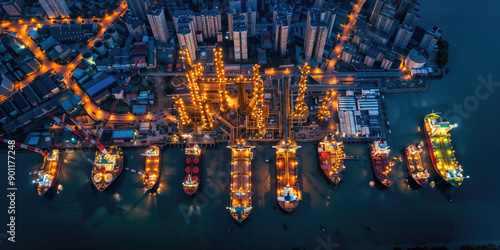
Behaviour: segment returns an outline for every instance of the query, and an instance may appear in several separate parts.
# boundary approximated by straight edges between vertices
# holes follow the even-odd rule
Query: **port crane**
[[[88,144],[92,146],[92,145],[96,145],[99,150],[104,154],[107,155],[108,153],[104,146],[97,140],[92,137],[90,131],[87,131],[81,123],[77,122],[77,126],[82,126],[80,127],[84,129],[83,130],[86,135],[85,135],[81,132],[75,129],[71,126],[52,114],[47,110],[35,104],[41,110],[55,121],[58,125],[62,125],[63,126],[70,131],[81,138]],[[71,119],[72,121],[76,121],[76,119]],[[90,136],[85,136],[88,135]]]
[[[48,152],[38,148],[32,147],[31,146],[15,142],[13,144],[8,142],[12,141],[10,140],[0,138],[0,141],[12,145],[35,152],[40,153],[45,159],[45,157],[49,157],[50,155]],[[38,170],[34,171],[31,171],[27,174],[31,175],[35,175],[38,174],[42,172],[42,170]]]
[[[48,157],[50,154],[48,152],[41,149],[40,149],[16,142],[14,142],[14,145],[18,147],[19,147],[35,152],[42,154],[44,157]],[[1,141],[5,143],[10,144],[9,141],[12,141],[6,139],[0,138],[0,142]]]
[[[104,155],[108,155],[108,152],[99,140],[102,134],[102,132],[118,102],[118,99],[117,99],[106,119],[98,134],[96,138],[93,137],[92,133],[87,129],[78,121],[74,118],[70,116],[70,120],[78,126],[83,133],[75,129],[71,126],[63,121],[59,118],[55,116],[45,109],[35,104],[41,110],[50,117],[58,124],[63,126],[70,131],[84,140],[88,144],[91,146],[96,146]],[[143,61],[139,59],[136,63],[132,72],[126,81],[120,93],[122,95],[137,67],[138,63]]]
[[[102,126],[99,130],[96,137],[98,141],[102,134],[104,130],[104,129],[109,121],[111,116],[115,109],[119,100],[117,97],[109,113]],[[130,81],[132,77],[136,70],[139,63],[142,62],[142,59],[137,59],[135,63],[135,65],[131,73],[126,80],[125,83],[120,92],[120,96],[123,96],[124,92]]]

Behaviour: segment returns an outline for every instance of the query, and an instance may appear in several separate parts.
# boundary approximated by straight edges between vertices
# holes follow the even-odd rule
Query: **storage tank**
[[[82,55],[83,60],[84,60],[89,63],[91,64],[95,64],[94,59],[94,57],[91,51],[90,50],[86,50],[84,51],[83,51],[81,55]]]
[[[105,43],[108,48],[114,48],[114,41],[111,35],[109,34],[105,34],[103,37]]]
[[[409,68],[414,69],[418,69],[423,67],[426,63],[428,58],[429,58],[429,54],[423,49],[419,48],[417,49],[413,48],[406,57],[405,60],[405,65]]]
[[[116,28],[113,26],[111,26],[107,28],[106,33],[111,35],[115,43],[116,42],[120,40],[120,37],[118,33]]]
[[[105,56],[107,52],[107,49],[106,49],[102,40],[98,40],[94,42],[94,47],[97,51],[100,56]]]

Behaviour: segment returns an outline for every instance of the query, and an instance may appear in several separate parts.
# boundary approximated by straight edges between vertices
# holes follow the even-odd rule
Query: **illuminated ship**
[[[435,113],[431,113],[424,117],[424,128],[428,146],[433,165],[437,173],[446,181],[455,187],[459,187],[462,183],[464,179],[461,167],[456,160],[451,142],[449,131],[457,126],[456,124],[451,124]]]
[[[160,176],[160,150],[158,146],[150,146],[147,151],[143,154],[141,155],[146,156],[145,165],[145,170],[143,176],[143,183],[146,190],[150,190],[157,182]]]
[[[421,142],[418,147],[411,145],[406,148],[405,153],[406,162],[407,168],[409,172],[412,177],[419,185],[423,187],[427,186],[429,174],[428,175],[427,169],[423,168],[421,154],[422,152],[423,142]]]
[[[393,177],[391,173],[393,163],[389,161],[389,155],[390,149],[386,142],[382,141],[375,141],[370,147],[370,154],[371,162],[375,175],[380,182],[385,186],[390,187],[393,183]]]
[[[103,191],[119,176],[123,169],[123,153],[122,149],[115,147],[110,147],[107,155],[106,155],[99,151],[96,152],[93,169],[92,168],[91,178],[94,184],[99,191]]]
[[[333,183],[336,189],[338,184],[342,179],[346,168],[345,167],[343,158],[345,157],[344,151],[342,142],[338,142],[333,138],[326,137],[323,141],[319,142],[318,149],[319,165],[324,175]]]
[[[302,195],[299,188],[297,163],[296,158],[296,149],[301,147],[295,144],[295,142],[290,140],[287,143],[283,140],[278,143],[278,145],[272,147],[277,149],[276,150],[277,185],[277,200],[279,205],[284,211],[289,212],[293,211],[297,207]]]
[[[44,158],[44,162],[42,168],[38,173],[38,177],[35,182],[38,184],[37,189],[38,195],[42,196],[54,186],[57,180],[59,173],[61,162],[60,151],[54,148],[50,154]]]
[[[183,183],[182,183],[185,193],[191,196],[195,194],[199,187],[200,182],[201,178],[201,164],[202,166],[201,160],[202,152],[200,146],[191,144],[190,147],[185,148],[185,175]]]
[[[243,221],[248,217],[251,211],[252,207],[251,175],[251,161],[253,157],[252,149],[255,146],[251,146],[243,140],[238,140],[236,145],[228,146],[231,150],[231,182],[230,205],[228,208],[232,217],[237,221],[241,223]]]

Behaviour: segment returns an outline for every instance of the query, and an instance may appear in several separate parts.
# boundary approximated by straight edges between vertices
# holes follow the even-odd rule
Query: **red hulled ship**
[[[393,177],[391,173],[393,163],[389,161],[389,155],[390,149],[386,142],[382,141],[375,141],[370,147],[370,154],[371,162],[375,175],[380,182],[385,186],[390,187],[393,183]]]
[[[182,184],[184,189],[185,193],[191,196],[195,194],[199,187],[200,182],[201,178],[201,167],[202,163],[201,160],[202,152],[200,146],[191,144],[190,147],[185,148],[185,169],[184,167],[185,175],[184,180]]]

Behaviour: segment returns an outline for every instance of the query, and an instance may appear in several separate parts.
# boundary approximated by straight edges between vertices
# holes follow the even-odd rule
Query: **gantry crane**
[[[302,74],[298,86],[299,84],[299,91],[297,95],[296,101],[292,115],[293,115],[293,119],[304,119],[307,113],[308,109],[308,108],[304,101],[305,95],[305,93],[307,89],[307,78],[310,72],[310,66],[306,63],[300,70]]]

